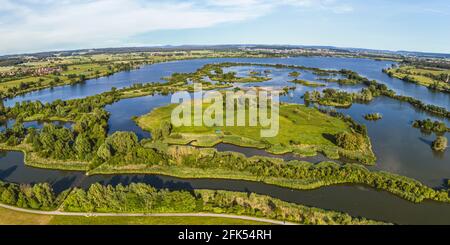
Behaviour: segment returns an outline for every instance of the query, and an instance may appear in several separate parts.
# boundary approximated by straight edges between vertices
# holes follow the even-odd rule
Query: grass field
[[[214,217],[96,217],[74,216],[56,216],[32,214],[14,211],[3,208],[0,208],[0,225],[262,225],[267,223],[237,219]]]
[[[262,225],[267,223],[237,219],[226,218],[206,217],[82,217],[56,216],[48,223],[54,225],[101,225],[105,224],[112,225]]]
[[[345,150],[335,145],[331,138],[336,134],[342,132],[351,132],[350,126],[342,120],[322,113],[314,108],[309,108],[302,105],[284,104],[280,106],[279,128],[279,132],[275,137],[267,138],[261,138],[261,129],[264,129],[260,125],[256,126],[238,126],[222,126],[208,127],[203,124],[202,126],[183,126],[173,128],[170,136],[166,137],[165,141],[170,144],[177,144],[182,145],[190,143],[195,146],[208,147],[212,147],[219,143],[226,143],[244,147],[249,147],[263,149],[271,153],[280,154],[291,152],[306,156],[311,156],[321,152],[331,158],[335,159],[339,158],[339,153]],[[163,122],[170,122],[172,110],[178,105],[170,105],[158,108],[149,113],[136,119],[137,124],[145,130],[152,132],[160,128]],[[360,156],[373,157],[369,141],[360,152],[353,152],[350,154],[357,154]],[[208,106],[204,104],[203,108],[204,112]],[[248,113],[245,119],[248,120]]]
[[[53,216],[43,215],[32,214],[14,211],[0,207],[0,225],[43,225],[48,224],[52,220]]]

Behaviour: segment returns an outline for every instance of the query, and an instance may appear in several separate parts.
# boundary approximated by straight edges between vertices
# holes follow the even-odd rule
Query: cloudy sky
[[[84,48],[194,44],[280,44],[329,45],[347,47],[440,52],[450,53],[450,1],[446,0],[259,0],[128,0],[0,0],[0,55],[27,52]]]

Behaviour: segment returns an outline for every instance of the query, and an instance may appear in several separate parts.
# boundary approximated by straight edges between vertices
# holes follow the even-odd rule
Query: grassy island
[[[268,138],[263,138],[260,136],[261,126],[249,127],[251,126],[226,126],[208,127],[204,126],[174,127],[164,140],[165,143],[182,145],[189,144],[196,146],[207,147],[211,147],[221,143],[226,143],[244,147],[249,147],[263,149],[271,153],[278,154],[282,154],[292,152],[302,156],[312,156],[320,152],[333,159],[338,159],[341,154],[356,159],[365,159],[363,162],[368,164],[373,163],[375,158],[368,138],[354,132],[351,126],[343,120],[325,114],[314,108],[309,108],[302,105],[282,104],[280,107],[279,133],[276,137]],[[136,121],[139,126],[155,134],[164,124],[170,123],[172,110],[178,105],[170,105],[155,109],[151,113],[137,118]],[[358,148],[351,149],[340,147],[335,143],[335,136],[342,133],[355,134],[361,144]],[[207,106],[205,103],[202,110],[206,110]]]
[[[304,86],[313,87],[322,87],[326,86],[326,84],[320,83],[309,81],[298,79],[293,79],[295,80],[291,80],[288,82],[299,84]]]
[[[403,80],[403,81],[415,83],[429,88],[435,90],[443,92],[450,93],[450,70],[441,68],[431,67],[410,66],[406,65],[403,65],[399,67],[391,67],[393,68],[382,70],[390,76],[396,78]]]
[[[349,107],[355,102],[363,102],[363,103],[371,101],[373,99],[372,92],[364,87],[360,92],[356,93],[350,93],[345,91],[341,91],[330,88],[322,90],[322,93],[315,91],[307,92],[304,94],[304,98],[305,102],[309,103],[311,102],[326,106],[342,107],[345,108]]]
[[[267,76],[269,73],[264,73],[267,75],[262,75],[262,73],[254,71],[249,72],[248,76],[237,76],[236,72],[224,72],[223,68],[227,68],[235,66],[233,63],[220,63],[218,64],[207,64],[200,68],[194,72],[190,73],[175,73],[170,76],[165,78],[168,81],[172,83],[183,81],[187,81],[206,84],[217,83],[221,84],[228,83],[256,83],[271,80],[271,78]]]

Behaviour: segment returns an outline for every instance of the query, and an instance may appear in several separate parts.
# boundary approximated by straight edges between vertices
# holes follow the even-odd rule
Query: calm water
[[[115,184],[119,183],[142,182],[150,183],[159,187],[182,188],[200,188],[251,191],[276,197],[289,201],[330,209],[348,212],[353,215],[357,215],[399,223],[450,223],[450,205],[428,202],[419,205],[410,203],[389,194],[354,186],[348,187],[340,186],[323,188],[312,191],[294,191],[253,182],[203,179],[199,180],[187,180],[158,176],[129,176],[125,175],[85,177],[84,173],[35,169],[23,165],[22,153],[10,152],[0,156],[0,179],[20,183],[50,182],[54,184],[56,189],[61,190],[71,186],[87,186],[92,183],[98,182]],[[357,121],[367,125],[375,153],[378,159],[375,169],[388,171],[415,178],[433,187],[440,187],[450,175],[450,160],[449,153],[436,154],[429,147],[435,135],[424,135],[418,130],[411,127],[411,121],[431,117],[425,113],[417,110],[408,104],[382,97],[367,105],[356,104],[348,109],[339,110],[350,115]],[[160,82],[162,77],[167,76],[174,72],[192,72],[208,63],[229,61],[233,62],[276,63],[300,65],[329,69],[350,69],[370,78],[386,84],[400,94],[416,97],[428,103],[450,108],[450,95],[442,93],[436,93],[420,86],[389,77],[380,70],[390,66],[393,62],[346,58],[302,57],[283,59],[209,59],[171,62],[142,67],[138,70],[118,73],[108,77],[90,80],[83,84],[47,89],[17,97],[6,101],[7,106],[26,100],[38,100],[49,102],[59,99],[68,99],[84,97],[107,91],[114,87],[120,88],[138,82]],[[140,139],[150,137],[149,133],[136,126],[131,117],[142,115],[157,107],[170,103],[170,96],[161,96],[157,95],[123,100],[105,107],[112,114],[109,121],[110,133],[117,131],[135,131]],[[282,101],[294,103],[303,103],[301,96],[307,91],[316,89],[288,83],[292,78],[288,77],[289,69],[273,69],[265,67],[231,67],[226,70],[235,71],[240,75],[247,75],[250,70],[271,70],[271,80],[263,83],[243,84],[238,86],[297,86],[289,95],[283,97]],[[216,147],[221,151],[232,150],[242,152],[248,156],[259,155],[272,156],[262,151],[221,144]],[[382,120],[374,122],[365,121],[361,116],[371,112],[379,112],[384,115]],[[331,83],[327,86],[352,91],[359,91],[363,86],[342,86]],[[314,81],[317,77],[310,72],[304,70],[300,78]],[[327,159],[320,155],[306,160],[317,162]],[[291,154],[279,156],[288,160],[298,159]],[[449,120],[443,120],[449,125]]]
[[[140,139],[150,137],[150,133],[143,130],[139,127],[136,124],[132,119],[133,116],[139,116],[147,113],[158,107],[169,104],[170,102],[170,96],[154,95],[156,96],[149,96],[134,98],[127,99],[119,101],[111,105],[106,106],[105,109],[111,114],[109,120],[109,129],[111,133],[118,131],[134,131]]]

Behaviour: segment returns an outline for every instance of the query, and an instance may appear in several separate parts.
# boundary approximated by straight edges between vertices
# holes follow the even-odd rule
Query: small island
[[[369,121],[375,121],[380,120],[382,119],[382,115],[379,113],[370,113],[365,115],[364,114],[364,118]]]
[[[297,71],[293,71],[289,73],[289,76],[294,78],[298,78],[301,74],[301,73]]]
[[[299,84],[304,86],[313,87],[322,87],[326,86],[326,84],[320,83],[309,81],[304,80],[300,79],[293,79],[295,80],[291,80],[288,82]]]
[[[309,103],[312,102],[316,102],[321,105],[327,106],[344,107],[349,107],[352,105],[353,101],[351,94],[344,91],[338,91],[334,89],[324,89],[321,94],[319,91],[315,91],[307,92],[304,95],[304,100]]]
[[[438,136],[435,141],[434,140],[432,144],[432,148],[435,152],[436,151],[442,152],[445,151],[448,146],[448,141],[446,137],[444,136]]]

